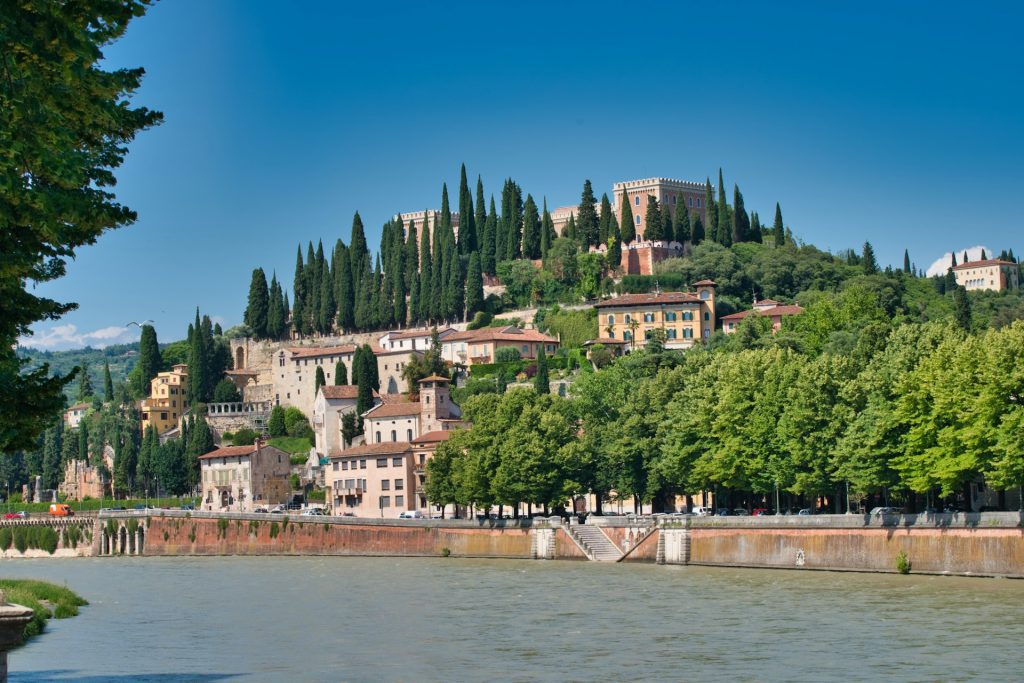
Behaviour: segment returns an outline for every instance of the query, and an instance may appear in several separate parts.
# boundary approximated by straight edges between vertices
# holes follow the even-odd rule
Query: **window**
[[[653,335],[653,329],[651,328],[645,328],[644,333],[644,339],[646,340],[650,340]]]
[[[347,471],[349,468],[349,462],[347,461],[343,461],[341,465],[342,469]]]
[[[407,441],[412,441],[413,437],[413,433],[411,429],[407,429]]]
[[[285,363],[285,359],[283,354],[282,353],[279,357],[279,365],[280,367],[284,367]]]
[[[425,402],[426,404],[430,404],[430,397],[429,395],[425,395],[424,398],[425,398]]]
[[[609,325],[614,325],[615,323],[615,315],[610,313],[607,317],[607,321]]]
[[[401,467],[403,464],[403,457],[399,456],[397,457],[393,457],[392,460],[392,466],[395,467]]]
[[[389,491],[390,489],[390,480],[382,480],[381,483],[381,490],[384,491]]]
[[[637,196],[635,198],[635,205],[638,206],[640,205],[640,198],[641,197]]]
[[[625,331],[624,334],[624,340],[628,342],[632,340],[632,335],[630,331]]]
[[[396,430],[391,430],[391,442],[396,442],[397,440],[397,435]]]
[[[379,468],[386,468],[387,466],[387,458],[385,457],[383,458],[377,458],[376,461],[376,467]]]
[[[641,217],[640,215],[636,215],[635,218],[636,225],[641,225]]]
[[[655,321],[655,314],[650,312],[643,313],[643,322],[647,323],[651,323]]]
[[[521,351],[523,355],[528,355],[529,353],[529,345],[523,344],[525,345],[521,345]]]
[[[629,313],[625,314],[624,322],[628,325],[632,321],[631,316]]]
[[[614,330],[613,330],[608,333],[610,339],[615,339],[615,335]]]
[[[683,335],[684,339],[692,339],[693,337],[693,329],[688,327],[683,329]]]
[[[405,503],[404,502],[404,496],[399,495],[395,497],[395,503],[396,507],[403,507]]]
[[[394,488],[396,491],[400,490],[404,490],[404,479],[395,479],[394,482]]]
[[[666,330],[666,338],[670,340],[675,340],[677,337],[677,330],[674,328],[670,328]]]
[[[672,204],[675,205],[676,203],[677,197],[676,195],[672,195]]]
[[[386,508],[391,506],[390,501],[390,496],[380,496],[380,508]]]
[[[693,199],[694,198],[690,197],[688,199],[688,205],[691,209],[693,206]]]
[[[691,311],[683,311],[682,314],[682,320],[685,321],[692,321],[693,319],[693,312]]]
[[[366,469],[367,465],[367,460],[365,459],[360,459],[359,461],[359,465],[360,469]]]
[[[332,464],[332,468],[335,472],[339,471],[340,463],[336,461]]]
[[[381,434],[378,430],[375,434],[375,442],[380,444],[381,440]]]
[[[672,311],[664,313],[664,318],[666,322],[675,322],[677,319],[677,313]]]
[[[710,316],[709,312],[705,311],[703,315],[703,319],[706,321],[708,321],[710,320]]]

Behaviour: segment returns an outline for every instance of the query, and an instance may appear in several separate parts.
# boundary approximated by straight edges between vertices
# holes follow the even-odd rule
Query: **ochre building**
[[[151,380],[150,396],[142,401],[141,408],[143,433],[150,426],[155,426],[158,435],[178,427],[179,420],[187,409],[185,390],[188,375],[187,364],[177,364],[168,372],[161,372]]]
[[[640,294],[626,294],[595,304],[598,311],[598,331],[602,339],[627,342],[627,350],[643,347],[657,329],[664,331],[665,347],[672,349],[684,349],[693,346],[697,340],[710,337],[716,326],[715,307],[715,283],[709,279],[694,283],[695,292],[660,292]]]
[[[1019,270],[1019,265],[1010,261],[998,259],[987,259],[983,260],[965,262],[952,268],[958,285],[962,286],[969,291],[989,290],[994,291],[1017,290],[1019,286],[1018,274]]]

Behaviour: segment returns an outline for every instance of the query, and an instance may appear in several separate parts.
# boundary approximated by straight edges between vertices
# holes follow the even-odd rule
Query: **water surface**
[[[847,680],[1019,680],[1024,616],[1024,581],[948,577],[528,561],[394,558],[218,557],[214,558],[98,558],[6,561],[0,568],[1,576],[40,578],[67,585],[91,601],[78,618],[52,622],[48,633],[10,655],[11,681],[157,681],[382,681]]]

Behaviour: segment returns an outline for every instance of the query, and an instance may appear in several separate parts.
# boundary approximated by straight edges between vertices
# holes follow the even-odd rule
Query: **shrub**
[[[295,490],[299,489],[301,485],[299,475],[292,473],[289,477],[289,484],[292,489]]]
[[[271,539],[275,539],[279,535],[280,531],[280,527],[277,521],[271,522],[269,534]]]
[[[511,347],[500,347],[494,354],[494,359],[495,363],[503,363],[521,360],[521,355],[518,349]]]
[[[299,438],[305,438],[311,440],[314,438],[314,433],[308,422],[304,421],[293,424],[293,425],[289,430],[289,436]]]
[[[485,327],[490,324],[493,318],[491,314],[484,311],[477,311],[472,320],[472,321],[467,324],[467,330],[476,330]]]
[[[0,530],[0,549],[5,551],[11,548],[13,541],[13,534],[10,527],[5,527]]]
[[[275,437],[285,436],[287,433],[287,427],[285,421],[285,409],[279,405],[275,405],[271,412],[267,424],[267,428],[270,436]]]
[[[911,570],[912,565],[905,551],[900,550],[896,557],[895,564],[897,572],[901,574],[909,574]]]
[[[36,547],[52,555],[58,547],[58,532],[52,527],[46,526],[37,527],[36,540]]]
[[[19,552],[23,554],[28,547],[28,542],[27,535],[24,527],[16,527],[13,533],[14,545]]]
[[[308,420],[301,410],[293,406],[288,406],[284,412],[284,420],[286,432],[290,435],[295,435],[291,434],[298,424],[304,423],[308,425]]]
[[[441,556],[444,557],[449,557],[451,553],[450,549],[447,547],[442,547],[441,552]]]
[[[214,386],[212,401],[216,403],[239,402],[243,399],[234,383],[227,379],[222,379]]]
[[[229,524],[228,520],[220,517],[217,521],[218,529],[218,538],[226,538],[227,531]]]
[[[254,430],[248,428],[244,428],[237,431],[233,436],[231,440],[233,445],[252,445],[255,441],[258,435]]]

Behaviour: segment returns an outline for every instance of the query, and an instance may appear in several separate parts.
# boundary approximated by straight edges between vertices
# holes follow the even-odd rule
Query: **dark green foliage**
[[[185,456],[185,448],[181,439],[172,439],[158,446],[156,450],[155,463],[155,472],[160,490],[164,491],[171,495],[180,495],[186,493],[189,489],[188,474]]]
[[[874,253],[873,248],[869,242],[864,242],[861,260],[863,271],[865,275],[875,275],[878,271],[878,265]]]
[[[77,401],[85,401],[93,397],[94,391],[89,374],[88,365],[84,365],[79,369],[78,376],[78,380]]]
[[[184,492],[193,492],[199,489],[200,482],[200,467],[198,458],[212,451],[216,448],[212,431],[202,415],[196,417],[190,428],[185,449],[185,475]]]
[[[469,266],[466,278],[465,307],[465,312],[467,318],[476,314],[482,311],[484,305],[482,273],[479,253],[474,252],[470,257],[469,262]]]
[[[597,244],[602,244],[607,245],[609,238],[613,236],[614,231],[612,223],[615,219],[607,193],[603,193],[601,198],[598,222],[598,240]]]
[[[238,446],[241,445],[252,445],[255,441],[259,434],[253,430],[248,428],[243,428],[234,433],[231,439],[232,445]]]
[[[557,237],[550,214],[547,207],[546,198],[543,201],[543,209],[541,221],[540,236],[540,248],[541,258],[545,257],[550,247],[554,242]]]
[[[576,216],[577,239],[586,247],[599,244],[599,224],[595,205],[597,201],[593,192],[591,182],[588,178],[584,182],[581,199]]]
[[[244,314],[244,322],[252,331],[255,337],[259,339],[268,338],[268,319],[270,300],[268,286],[263,269],[257,268],[253,270],[248,297],[248,304]]]
[[[267,428],[268,432],[271,437],[279,437],[287,435],[287,427],[285,423],[285,409],[279,405],[275,405],[272,409],[267,424]]]
[[[222,379],[215,385],[212,397],[212,402],[217,403],[224,403],[239,402],[242,400],[242,396],[233,382],[227,379]]]
[[[494,361],[496,364],[501,363],[506,363],[520,360],[521,354],[517,348],[510,346],[497,348],[494,354]]]
[[[485,229],[487,216],[483,186],[481,177],[479,175],[476,186],[475,205],[474,226],[476,233],[475,238],[476,242],[475,246],[475,250],[479,251],[483,249],[483,241],[482,234]]]
[[[623,197],[620,224],[620,229],[622,242],[628,245],[636,240],[636,233],[635,220],[628,194],[624,192]]]
[[[543,345],[541,345],[538,353],[536,366],[537,370],[534,379],[534,388],[538,394],[550,394],[549,377],[547,359]]]
[[[785,235],[782,215],[779,203],[776,204],[775,215],[773,225],[773,231],[774,243],[777,248],[785,245]]]
[[[110,370],[109,362],[104,362],[104,400],[106,402],[112,402],[114,399],[114,393],[113,382]]]
[[[909,274],[911,273],[911,266],[909,254],[908,250],[905,249],[903,263],[903,272]]]
[[[317,366],[315,376],[314,396],[319,393],[320,387],[326,385],[326,380],[324,372],[322,366]]]
[[[335,366],[334,386],[348,385],[347,370],[345,365],[342,361],[338,361]]]
[[[489,208],[481,241],[481,266],[485,274],[494,275],[496,272],[496,265],[498,260],[496,256],[498,223],[494,195],[490,196]]]
[[[48,427],[44,433],[42,467],[43,484],[44,488],[56,488],[63,478],[61,458],[63,436],[62,423],[58,422],[56,426]]]
[[[611,271],[617,271],[621,266],[621,259],[622,251],[621,246],[623,239],[618,225],[613,216],[612,223],[612,235],[607,239],[608,249],[606,259],[608,267]]]
[[[684,201],[684,197],[680,195],[679,200],[676,205],[673,230],[675,242],[676,241],[684,244],[692,239],[692,233],[689,215],[689,212]]]
[[[645,219],[645,229],[643,235],[644,241],[660,241],[664,239],[664,223],[660,206],[656,197],[652,196],[647,196],[647,207]]]
[[[496,260],[510,260],[519,258],[522,252],[522,224],[523,204],[521,188],[512,179],[507,179],[503,188],[501,214],[496,243]]]
[[[478,249],[476,221],[476,216],[474,212],[472,197],[468,185],[465,164],[462,164],[460,172],[459,207],[459,224],[458,249],[460,254],[467,255],[474,252]]]
[[[743,196],[738,186],[734,184],[734,195],[733,210],[734,214],[733,225],[733,243],[748,241],[760,241],[760,233],[754,234],[751,229],[750,219],[745,209]]]
[[[419,305],[416,317],[418,321],[423,322],[431,319],[431,305],[434,295],[432,279],[433,261],[430,246],[429,231],[425,224],[421,237],[420,257],[421,261],[420,270]]]
[[[715,200],[712,186],[710,182],[710,178],[706,178],[705,193],[705,235],[707,239],[717,242],[719,238],[719,214]]]
[[[963,287],[957,286],[954,290],[954,318],[958,326],[965,331],[970,331],[972,323],[972,316],[971,303],[966,291]]]
[[[717,221],[717,241],[725,246],[729,246],[733,241],[732,215],[726,199],[723,175],[720,167],[719,172],[718,182]]]
[[[541,221],[536,204],[531,195],[528,194],[524,205],[523,224],[522,246],[523,258],[538,259],[542,256],[541,241]]]
[[[67,259],[74,257],[78,248],[95,242],[104,232],[132,224],[137,214],[116,202],[114,172],[124,160],[128,144],[139,131],[160,123],[163,115],[130,104],[145,72],[139,68],[103,69],[103,48],[121,38],[131,20],[144,14],[149,2],[119,2],[65,6],[46,3],[5,3],[0,13],[0,46],[4,76],[0,81],[0,130],[3,138],[0,173],[4,179],[0,207],[0,454],[29,447],[64,403],[63,388],[73,380],[71,375],[52,376],[47,366],[29,369],[15,351],[17,338],[31,334],[30,326],[41,320],[53,320],[76,308],[75,303],[63,303],[33,294],[37,285],[63,277]]]

